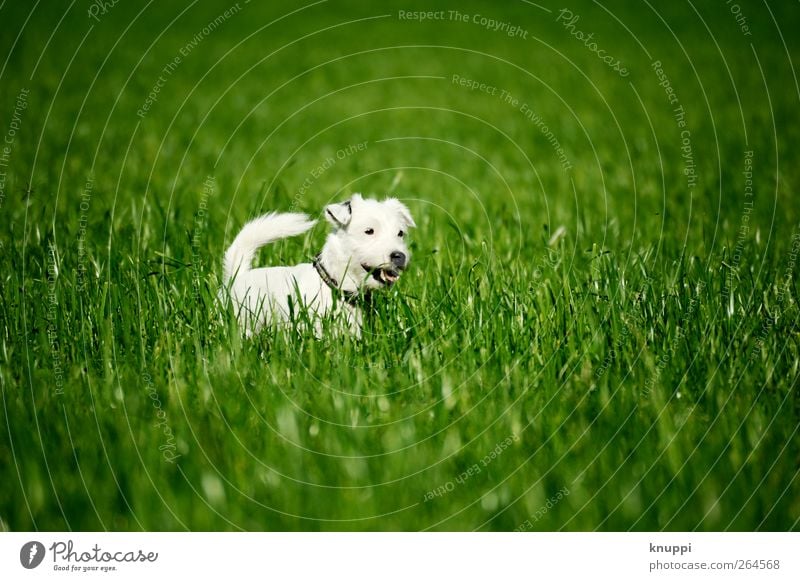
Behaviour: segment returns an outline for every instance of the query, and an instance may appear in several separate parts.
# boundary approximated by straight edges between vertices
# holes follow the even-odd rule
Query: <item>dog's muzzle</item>
[[[403,268],[398,268],[391,266],[371,267],[361,263],[362,268],[372,276],[375,280],[384,285],[389,286],[393,285],[399,278]]]
[[[391,286],[399,279],[400,275],[407,265],[407,255],[399,251],[395,251],[390,254],[390,264],[374,267],[369,266],[365,264],[361,264],[362,268],[372,276],[375,280],[384,285]]]
[[[390,260],[392,264],[396,267],[400,269],[404,269],[406,265],[407,261],[406,255],[402,252],[398,251],[395,251],[390,254]]]

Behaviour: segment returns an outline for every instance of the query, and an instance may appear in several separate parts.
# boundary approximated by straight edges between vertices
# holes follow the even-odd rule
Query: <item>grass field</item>
[[[800,530],[800,433],[798,291],[800,152],[797,3],[741,1],[735,14],[730,3],[607,3],[366,3],[106,3],[80,2],[58,8],[0,2],[0,43],[0,275],[0,388],[0,527],[13,530]],[[355,193],[402,198],[416,218],[411,268],[391,292],[378,296],[361,340],[271,330],[247,341],[217,300],[223,251],[246,220],[271,209],[319,214],[324,205]],[[327,232],[322,222],[308,235],[264,249],[258,264],[295,264],[315,255]],[[436,10],[441,19],[414,20],[417,10]]]

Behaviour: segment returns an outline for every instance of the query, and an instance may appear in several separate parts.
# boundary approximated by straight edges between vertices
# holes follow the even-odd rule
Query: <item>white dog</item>
[[[348,201],[325,207],[325,216],[333,228],[319,254],[312,263],[251,269],[251,263],[257,250],[262,246],[280,239],[303,234],[317,223],[304,214],[292,213],[269,213],[246,224],[227,251],[224,258],[224,282],[240,321],[249,336],[267,324],[285,322],[302,307],[316,317],[315,329],[321,329],[319,318],[330,314],[334,309],[343,315],[347,324],[358,333],[362,320],[358,302],[372,290],[390,287],[396,282],[409,261],[409,251],[406,242],[407,229],[416,226],[407,207],[393,197],[384,201],[363,198],[357,193]]]

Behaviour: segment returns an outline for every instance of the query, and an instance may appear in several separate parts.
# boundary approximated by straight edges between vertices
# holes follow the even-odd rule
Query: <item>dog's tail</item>
[[[270,213],[255,219],[246,224],[225,253],[223,264],[224,281],[226,285],[236,274],[249,271],[256,251],[262,246],[277,240],[302,234],[311,228],[316,222],[304,214],[296,213]]]

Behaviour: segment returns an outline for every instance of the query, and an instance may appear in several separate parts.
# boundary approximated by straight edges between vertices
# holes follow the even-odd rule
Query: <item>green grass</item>
[[[0,131],[8,131],[20,90],[29,90],[6,164],[0,213],[0,385],[2,392],[0,525],[11,530],[515,530],[797,530],[800,523],[797,240],[800,235],[798,85],[791,63],[800,60],[796,35],[789,34],[797,7],[743,5],[753,32],[745,37],[724,4],[629,9],[627,4],[573,4],[577,25],[631,72],[623,79],[556,21],[558,5],[550,13],[525,2],[459,4],[458,10],[522,26],[529,38],[512,38],[472,23],[399,21],[397,11],[419,9],[410,4],[372,6],[331,2],[310,6],[265,26],[302,5],[247,4],[199,42],[169,74],[163,68],[230,4],[140,7],[122,1],[94,22],[84,1],[67,12],[7,3],[0,5],[6,32],[0,41]],[[318,212],[353,192],[397,196],[409,204],[418,226],[411,236],[412,267],[392,292],[378,297],[361,341],[285,330],[243,339],[230,313],[216,306],[222,253],[244,221],[266,210]],[[293,264],[313,257],[325,238],[322,223],[308,236],[279,243],[260,253],[259,264]],[[674,109],[651,64],[659,59],[686,115],[697,182],[689,188]],[[453,74],[499,88],[495,95],[453,84]],[[753,151],[753,197],[745,199],[745,151]],[[137,115],[161,74],[165,77],[157,100],[142,118]],[[523,102],[549,127],[557,146],[521,111]],[[363,141],[367,149],[337,160],[336,151]],[[315,178],[312,173],[331,156],[337,161]]]

